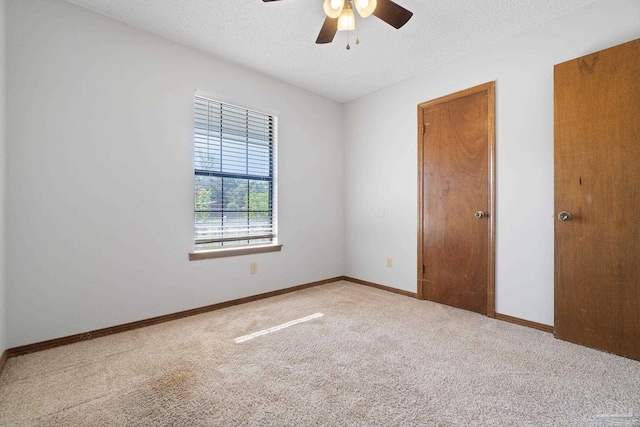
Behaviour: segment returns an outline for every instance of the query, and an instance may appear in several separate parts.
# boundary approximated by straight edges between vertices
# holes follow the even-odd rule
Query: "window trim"
[[[245,105],[220,96],[215,96],[197,91],[194,91],[194,97],[204,98],[218,103],[225,104],[270,116],[274,121],[274,136],[272,150],[271,179],[272,185],[272,217],[274,222],[274,226],[271,243],[264,243],[250,244],[242,246],[220,247],[196,249],[195,246],[195,240],[191,240],[195,248],[189,253],[189,261],[194,261],[215,258],[219,258],[281,251],[283,246],[279,241],[278,235],[277,182],[278,177],[277,168],[278,146],[277,142],[278,126],[278,112],[269,109]],[[191,140],[193,144],[193,137],[195,130],[195,110],[192,111],[193,124]],[[195,172],[195,159],[192,157],[194,163],[192,168]]]
[[[211,249],[194,251],[189,253],[189,261],[194,261],[214,258],[218,258],[262,253],[275,252],[280,252],[283,246],[282,244],[271,244],[267,245],[260,245],[235,247],[222,249]]]

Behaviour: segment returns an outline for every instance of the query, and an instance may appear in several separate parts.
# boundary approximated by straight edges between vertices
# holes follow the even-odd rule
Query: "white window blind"
[[[275,187],[274,172],[275,118],[269,115],[201,97],[195,96],[194,166],[195,182],[194,190],[195,238],[195,249],[242,246],[273,243],[276,237],[276,225],[274,213],[274,199]]]

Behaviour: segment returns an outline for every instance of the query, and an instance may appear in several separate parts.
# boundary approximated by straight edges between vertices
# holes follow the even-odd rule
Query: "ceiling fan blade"
[[[413,15],[413,13],[392,1],[390,0],[377,0],[377,5],[372,14],[397,29],[401,28]]]
[[[331,43],[333,40],[337,31],[338,25],[338,18],[332,18],[326,17],[315,44],[322,44]]]
[[[280,1],[278,0],[263,0],[263,2]]]

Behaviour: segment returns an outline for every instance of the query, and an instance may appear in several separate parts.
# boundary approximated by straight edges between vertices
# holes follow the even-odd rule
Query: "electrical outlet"
[[[257,271],[258,267],[257,262],[253,262],[251,263],[250,264],[250,274],[257,274]]]
[[[388,257],[386,263],[386,267],[391,268],[393,267],[393,259],[390,257]]]

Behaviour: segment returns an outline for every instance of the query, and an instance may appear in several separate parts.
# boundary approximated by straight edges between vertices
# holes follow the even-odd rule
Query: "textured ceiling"
[[[394,0],[415,14],[403,28],[397,30],[373,16],[357,21],[360,43],[356,46],[351,35],[351,49],[346,51],[347,33],[338,32],[332,44],[316,45],[315,40],[324,20],[322,0],[287,0],[265,3],[261,0],[65,0],[72,3],[202,51],[210,53],[257,71],[341,102],[348,101],[389,85],[459,56],[540,24],[596,1],[590,0]]]

